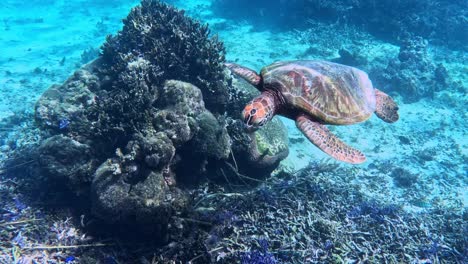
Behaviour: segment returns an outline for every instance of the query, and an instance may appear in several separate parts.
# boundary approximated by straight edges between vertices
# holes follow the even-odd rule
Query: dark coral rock
[[[96,104],[96,96],[94,92],[99,89],[100,83],[97,77],[90,68],[85,67],[76,72],[62,85],[54,85],[44,92],[36,104],[35,109],[35,117],[38,124],[44,128],[55,130],[57,132],[61,129],[60,125],[65,119],[69,121],[69,126],[66,127],[76,134],[86,133],[90,125],[86,115],[87,110]],[[86,128],[82,129],[83,124]]]
[[[123,29],[116,35],[108,38],[102,49],[102,56],[106,66],[103,70],[104,74],[116,77],[126,70],[131,65],[143,61],[148,65],[147,69],[141,72],[146,82],[159,86],[166,80],[175,79],[192,83],[201,89],[209,110],[217,112],[224,112],[228,94],[227,85],[229,80],[224,73],[224,61],[225,51],[222,43],[215,37],[210,38],[210,32],[207,25],[203,25],[185,16],[183,11],[178,10],[158,1],[144,0],[141,5],[133,9],[125,20]],[[119,87],[120,83],[116,82],[112,86]]]
[[[339,63],[356,67],[364,66],[368,63],[366,57],[361,54],[359,49],[357,48],[341,48],[339,51],[340,58],[333,60]]]
[[[149,170],[144,170],[136,172],[143,176],[136,181],[132,181],[127,177],[134,171],[123,168],[128,166],[126,160],[121,160],[113,159],[103,163],[96,171],[92,185],[92,193],[93,213],[111,223],[128,225],[131,230],[135,230],[153,234],[163,234],[171,217],[178,211],[184,210],[188,202],[187,195],[177,188],[168,187],[165,177],[160,173]]]
[[[179,163],[176,169],[178,181],[182,181],[185,185],[189,184],[191,185],[200,183],[204,179],[208,178],[215,179],[221,177],[223,168],[229,165],[231,154],[231,146],[233,143],[231,136],[226,128],[222,117],[217,119],[211,112],[206,111],[197,116],[196,121],[197,127],[197,131],[192,140],[181,149],[179,158],[183,159],[186,162]]]
[[[102,218],[110,218],[117,223],[127,223],[132,221],[143,224],[154,222],[161,226],[161,230],[152,230],[159,233],[174,213],[181,210],[187,206],[187,193],[176,187],[179,179],[183,181],[185,177],[193,177],[194,174],[185,174],[176,175],[175,166],[180,162],[182,166],[192,167],[193,160],[184,159],[187,146],[210,145],[209,149],[204,150],[205,155],[225,158],[229,153],[229,144],[224,144],[223,155],[215,148],[221,148],[222,144],[210,138],[217,135],[209,135],[212,131],[199,121],[205,119],[207,115],[211,117],[212,126],[219,127],[218,120],[209,112],[205,109],[200,90],[191,84],[178,81],[167,81],[161,90],[158,102],[159,109],[153,111],[154,117],[149,119],[146,128],[141,130],[133,136],[123,151],[117,150],[114,158],[110,159],[102,164],[95,174],[92,186],[94,212]],[[194,137],[198,132],[206,133],[206,137]],[[195,152],[204,151],[200,147]],[[229,137],[226,133],[227,141],[229,143]],[[189,152],[194,152],[191,147]]]
[[[220,123],[210,112],[206,111],[197,117],[198,131],[194,137],[192,147],[194,153],[203,155],[210,158],[219,159],[228,159],[230,152],[231,140],[226,128],[220,124]]]
[[[133,140],[129,141],[129,142],[126,148],[127,152],[132,154],[132,160],[140,162],[144,162],[148,167],[156,169],[157,168],[161,168],[170,164],[172,160],[175,155],[176,150],[172,142],[165,132],[158,132],[154,134],[149,134],[144,136],[141,134],[136,134]]]
[[[81,194],[86,193],[91,182],[94,171],[97,167],[98,161],[94,156],[93,149],[89,145],[81,143],[63,135],[56,135],[45,140],[41,145],[39,149],[39,162],[42,168],[47,174],[56,179],[65,182],[70,189],[77,194]]]
[[[191,139],[199,129],[196,121],[198,116],[206,111],[201,91],[196,87],[188,83],[170,80],[166,82],[161,90],[161,97],[156,103],[159,109],[158,111],[153,111],[151,119],[151,126],[157,131],[163,131],[173,142],[176,147],[180,147]]]
[[[391,61],[385,70],[383,74],[384,83],[388,83],[391,87],[385,89],[398,91],[406,102],[414,102],[426,97],[432,98],[435,92],[445,88],[446,80],[447,76],[443,74],[441,66],[439,66],[438,75],[445,76],[436,78],[437,74],[436,68],[428,54],[427,49],[427,40],[420,37],[408,37],[402,41],[398,58]]]
[[[192,117],[197,115],[204,111],[205,107],[203,97],[201,92],[199,88],[191,84],[178,81],[166,81],[162,90],[163,95],[157,105],[165,106],[173,110],[178,113],[186,115]]]
[[[412,173],[405,169],[401,168],[397,168],[392,171],[390,175],[393,179],[396,186],[403,188],[408,188],[415,184],[418,180],[418,176],[417,175]]]

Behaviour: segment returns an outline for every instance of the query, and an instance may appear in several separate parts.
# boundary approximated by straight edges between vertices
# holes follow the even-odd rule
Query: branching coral
[[[228,96],[227,84],[229,80],[224,73],[224,61],[225,51],[222,43],[215,37],[210,37],[210,32],[207,25],[203,25],[185,16],[183,11],[178,10],[158,1],[144,0],[141,5],[133,9],[125,20],[123,29],[116,35],[108,38],[102,49],[102,56],[105,66],[102,70],[105,75],[113,76],[112,79],[117,79],[133,65],[137,66],[143,62],[149,66],[136,73],[145,78],[140,80],[155,86],[160,86],[165,80],[174,79],[191,83],[201,89],[209,110],[217,112],[224,111]],[[125,88],[125,80],[112,82],[110,89],[119,89]]]
[[[371,200],[359,191],[359,186],[351,184],[347,179],[351,171],[340,166],[317,174],[313,165],[295,173],[284,173],[266,183],[259,189],[231,199],[224,199],[210,202],[210,206],[218,210],[229,208],[236,217],[236,222],[213,222],[214,226],[210,235],[217,237],[216,243],[208,244],[208,251],[216,247],[217,251],[212,253],[212,259],[222,263],[262,258],[266,257],[259,241],[264,238],[269,242],[268,250],[272,257],[282,263],[309,263],[382,262],[396,263],[401,262],[413,263],[420,260],[456,262],[463,259],[463,233],[448,231],[452,224],[462,222],[462,211],[454,215],[448,212],[438,212],[447,216],[443,218],[431,213],[416,215],[407,214],[400,207]],[[442,241],[439,236],[431,234],[441,232],[448,236]],[[443,222],[448,219],[450,227],[444,227]],[[199,204],[202,208],[204,203]]]

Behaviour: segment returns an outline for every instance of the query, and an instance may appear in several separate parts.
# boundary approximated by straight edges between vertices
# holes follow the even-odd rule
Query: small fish
[[[66,118],[64,118],[60,120],[59,123],[59,129],[62,130],[68,128],[70,124],[70,120]]]
[[[65,259],[65,263],[70,263],[74,261],[75,261],[76,258],[73,256],[69,256]]]

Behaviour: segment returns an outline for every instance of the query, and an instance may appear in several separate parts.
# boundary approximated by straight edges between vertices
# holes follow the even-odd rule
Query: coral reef
[[[213,4],[214,9],[224,16],[239,17],[250,19],[258,25],[274,25],[285,28],[303,28],[307,25],[303,21],[314,19],[331,23],[337,23],[355,25],[363,27],[368,31],[385,39],[397,40],[402,33],[410,33],[436,41],[456,45],[462,48],[468,37],[466,33],[467,12],[466,5],[463,1],[450,1],[446,0],[436,1],[398,1],[386,0],[382,1],[370,0],[357,1],[351,0],[328,1],[318,0],[297,0],[292,2],[279,0],[262,0],[253,2],[245,0],[216,0]]]
[[[406,102],[413,102],[426,97],[433,97],[435,92],[446,88],[448,79],[447,72],[442,64],[435,66],[427,52],[427,41],[420,37],[407,37],[402,42],[398,58],[392,60],[382,74],[383,82],[392,87],[385,89],[398,91]]]
[[[205,109],[200,90],[192,85],[178,81],[167,81],[161,90],[159,107],[159,111],[155,111],[153,116],[155,121],[152,126],[135,134],[128,143],[124,150],[116,149],[115,157],[106,161],[98,168],[93,176],[91,195],[95,214],[114,222],[122,222],[130,226],[138,225],[145,228],[145,232],[151,232],[164,230],[171,216],[176,212],[182,211],[187,205],[188,199],[187,194],[175,186],[177,182],[176,176],[174,172],[177,159],[176,152],[180,147],[193,138],[200,127],[197,122],[199,115],[206,115],[207,110]],[[213,143],[220,148],[226,148],[221,150],[213,148],[214,153],[201,152],[202,156],[216,155],[223,151],[229,153],[229,144],[219,144]]]
[[[243,91],[243,87],[231,84],[231,75],[224,67],[224,47],[215,37],[210,37],[208,28],[185,16],[182,12],[158,1],[145,1],[131,11],[124,23],[123,29],[116,35],[108,38],[99,57],[77,71],[63,85],[55,85],[45,92],[36,104],[35,115],[38,125],[50,135],[38,148],[39,162],[43,171],[49,178],[65,184],[72,193],[80,196],[91,204],[93,214],[111,224],[127,226],[126,230],[160,235],[162,241],[166,241],[165,233],[173,216],[181,214],[190,206],[190,187],[195,187],[206,180],[229,183],[238,181],[240,177],[252,179],[254,184],[268,176],[288,154],[286,133],[279,120],[257,134],[247,134],[239,120],[240,110],[251,95]]]
[[[95,105],[97,96],[93,91],[100,89],[100,81],[98,77],[92,73],[92,64],[77,71],[62,85],[54,85],[44,92],[37,102],[35,108],[35,117],[39,125],[50,130],[60,133],[65,131],[77,136],[81,135],[88,136],[90,132],[88,128],[90,127],[90,122],[87,118],[87,113],[89,109]],[[64,120],[67,120],[68,125],[66,127],[62,126]],[[81,126],[86,127],[83,130]]]
[[[194,84],[193,76],[176,63],[171,72],[153,71],[159,75],[155,77],[149,71],[168,63],[155,52],[146,50],[164,42],[156,37],[148,41],[144,28],[135,31],[136,37],[120,32],[134,43],[112,43],[128,46],[116,61],[138,54],[118,71],[112,71],[112,57],[105,62],[98,49],[89,49],[81,55],[81,63],[91,63],[75,72],[65,83],[51,87],[37,103],[35,125],[30,103],[51,83],[64,81],[77,66],[82,51],[101,42],[105,33],[121,28],[120,19],[135,2],[99,0],[86,6],[80,1],[32,1],[23,4],[7,0],[2,39],[3,49],[0,74],[3,78],[0,106],[0,263],[90,263],[358,263],[468,263],[466,196],[467,149],[466,144],[466,96],[466,68],[463,51],[449,49],[444,45],[430,45],[442,39],[436,32],[424,37],[429,45],[412,37],[401,38],[399,31],[413,25],[380,24],[398,19],[424,24],[440,22],[439,12],[446,12],[445,20],[466,19],[447,9],[447,0],[419,2],[427,6],[438,3],[429,16],[421,16],[411,10],[413,1],[392,1],[393,6],[407,6],[409,11],[378,13],[389,1],[336,1],[308,1],[318,7],[329,6],[306,18],[290,11],[303,0],[285,1],[231,1],[245,13],[252,11],[257,22],[269,18],[288,28],[288,32],[278,32],[278,24],[268,24],[268,30],[259,30],[258,25],[217,18],[208,7],[210,1],[172,1],[216,27],[225,38],[231,58],[255,68],[275,60],[302,58],[325,58],[356,66],[367,71],[378,88],[391,92],[397,89],[406,99],[411,91],[387,85],[400,77],[397,67],[387,80],[381,77],[391,56],[403,71],[412,65],[402,66],[404,59],[424,61],[419,66],[406,72],[417,84],[446,83],[433,99],[402,105],[405,121],[389,129],[372,122],[354,127],[351,132],[335,131],[374,152],[367,165],[350,167],[325,160],[317,161],[311,148],[301,144],[305,139],[299,131],[290,130],[292,156],[277,168],[276,163],[286,153],[284,129],[281,124],[265,128],[252,135],[246,134],[238,118],[244,105],[259,92],[239,79],[229,80],[229,72],[220,79]],[[165,14],[165,7],[143,13],[165,23],[161,36],[169,37],[179,16],[159,18],[158,10]],[[359,9],[376,10],[367,16],[335,16],[332,9],[339,8],[346,15],[359,11],[355,6],[364,3]],[[446,26],[447,38],[461,38],[466,29]],[[431,91],[420,85],[412,100],[431,96]],[[399,39],[391,44],[360,30],[367,27],[383,38]],[[173,58],[188,61],[178,48],[168,47]],[[198,33],[184,31],[182,35],[189,41]],[[209,66],[207,62],[195,70],[210,73]],[[284,16],[278,16],[273,6],[280,3]],[[298,171],[308,160],[316,160],[305,169]],[[220,80],[228,85],[219,89],[214,83]],[[208,100],[211,88],[219,97]],[[448,3],[456,10],[461,0]],[[401,61],[395,45],[402,45]],[[207,43],[206,38],[190,44]],[[420,71],[427,62],[429,71]],[[135,18],[149,25],[150,20]],[[255,8],[265,3],[266,9]],[[140,46],[140,38],[148,45]],[[51,15],[39,16],[41,11]]]
[[[96,171],[93,178],[91,194],[94,214],[110,223],[116,223],[127,227],[132,232],[138,231],[139,233],[154,234],[159,234],[161,244],[168,241],[164,236],[168,223],[175,214],[183,212],[187,206],[188,202],[188,197],[186,193],[179,189],[169,185],[167,176],[160,172],[149,170],[138,172],[137,165],[133,164],[127,165],[125,161],[113,160],[109,160],[101,165]],[[132,169],[135,171],[127,171]]]

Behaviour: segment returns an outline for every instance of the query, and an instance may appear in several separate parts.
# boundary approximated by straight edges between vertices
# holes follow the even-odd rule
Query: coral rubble
[[[354,263],[362,262],[377,263],[435,263],[464,263],[466,250],[465,245],[466,224],[461,224],[466,214],[462,208],[450,210],[435,210],[418,214],[408,214],[399,206],[386,202],[369,199],[358,183],[354,184],[350,181],[353,169],[336,166],[325,167],[319,163],[312,163],[304,169],[295,173],[283,172],[268,181],[260,188],[241,195],[201,201],[198,205],[200,210],[200,219],[212,222],[213,226],[205,243],[212,262],[219,263],[232,263],[240,260],[246,263]],[[207,215],[203,209],[207,203],[214,209]],[[460,232],[453,232],[456,225],[462,225],[465,229]]]

